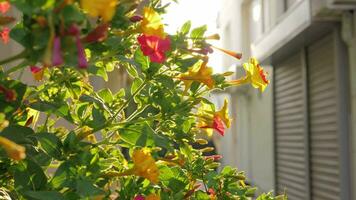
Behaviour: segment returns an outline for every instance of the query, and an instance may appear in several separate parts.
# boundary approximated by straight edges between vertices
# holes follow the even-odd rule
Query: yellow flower
[[[258,88],[261,92],[263,92],[269,83],[269,80],[266,79],[267,74],[259,64],[256,58],[250,58],[249,63],[244,63],[243,66],[246,72],[246,76],[244,78],[236,80],[231,81],[227,82],[230,83],[232,85],[239,85],[247,83],[250,83],[254,88]]]
[[[198,127],[206,129],[208,136],[212,135],[213,130],[217,131],[220,135],[224,136],[225,131],[225,127],[228,128],[231,126],[231,119],[229,118],[228,109],[228,103],[227,99],[225,99],[223,107],[218,111],[216,111],[210,106],[204,103],[203,103],[198,111],[196,116],[197,116],[199,120]]]
[[[231,119],[229,118],[228,109],[228,101],[226,98],[224,101],[224,104],[220,111],[216,112],[215,115],[219,116],[222,121],[223,121],[227,128],[230,128],[231,124]]]
[[[159,171],[154,159],[152,157],[149,150],[147,149],[135,149],[133,153],[132,158],[134,165],[134,169],[133,167],[134,173],[135,175],[143,177],[149,180],[153,183],[157,184],[158,183]]]
[[[19,145],[4,137],[0,136],[0,146],[4,148],[9,157],[15,160],[21,160],[25,158],[26,156],[25,152],[25,148],[23,146]]]
[[[95,17],[102,17],[103,21],[107,22],[111,20],[113,17],[115,13],[117,4],[118,4],[118,0],[80,0],[81,6],[90,16]]]
[[[163,39],[167,36],[166,35],[164,31],[164,26],[162,22],[161,21],[161,17],[154,9],[147,7],[145,7],[144,10],[143,21],[142,19],[141,25],[141,29],[144,34],[147,35],[151,36],[152,35],[159,37]]]
[[[144,199],[146,200],[160,200],[161,199],[159,195],[155,194],[151,194]]]
[[[189,69],[188,72],[184,73],[177,77],[184,82],[185,86],[185,91],[186,91],[190,88],[191,84],[195,81],[205,84],[208,88],[212,89],[214,86],[214,81],[212,75],[213,71],[211,67],[207,67],[207,61],[205,61],[201,64],[202,63],[198,63]]]

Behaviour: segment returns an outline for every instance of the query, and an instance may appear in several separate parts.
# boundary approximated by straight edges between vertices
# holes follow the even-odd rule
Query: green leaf
[[[76,171],[71,166],[69,162],[63,162],[58,168],[55,173],[50,183],[54,188],[69,187],[73,187],[73,185],[71,179],[76,173]]]
[[[89,64],[88,72],[90,72],[90,73],[101,77],[106,81],[108,81],[108,76],[106,70],[104,66],[98,67],[100,66],[90,65]]]
[[[134,66],[135,65],[133,65],[129,63],[125,64],[127,65],[124,65],[126,69],[128,74],[133,78],[134,78],[138,77],[138,73]]]
[[[188,133],[190,130],[192,126],[192,124],[196,123],[195,122],[195,119],[191,118],[190,118],[186,120],[185,120],[182,126],[183,127],[183,131],[184,133]]]
[[[108,112],[108,113],[112,112],[110,110],[103,100],[97,97],[93,96],[90,96],[85,94],[81,96],[80,96],[79,100],[83,102],[95,103],[98,107]],[[107,97],[110,96],[110,94],[106,92],[103,93],[106,93],[107,96],[104,98],[109,98],[110,100],[110,97]],[[106,95],[103,94],[102,93],[103,97]]]
[[[58,137],[51,133],[41,133],[37,135],[36,135],[41,145],[41,146],[47,154],[55,158],[60,160],[62,156],[62,154],[61,150],[63,145],[62,145],[61,141]]]
[[[146,57],[140,49],[137,49],[134,55],[134,59],[137,64],[138,62],[138,64],[142,71],[146,71],[149,67],[150,66],[150,62],[147,56]]]
[[[61,14],[66,17],[62,18],[65,20],[66,24],[77,23],[78,23],[84,20],[85,18],[85,17],[81,11],[80,13],[80,9],[79,11],[76,6],[72,5],[67,5],[61,10]]]
[[[83,197],[93,197],[104,193],[103,191],[95,186],[90,182],[86,180],[77,180],[76,187],[77,192]]]
[[[32,144],[34,143],[29,137],[33,135],[34,135],[34,131],[30,128],[23,126],[15,125],[11,125],[4,129],[0,134],[0,136],[6,137],[8,139],[18,144]]]
[[[32,161],[28,159],[25,160],[20,162],[12,168],[13,173],[15,182],[15,187],[19,189],[20,190],[39,190],[43,189],[46,185],[47,182],[47,178],[42,169],[39,165]]]
[[[65,102],[52,102],[38,101],[31,104],[30,105],[31,108],[36,110],[39,111],[47,113],[53,113],[63,118],[72,123],[73,121],[73,120],[69,111],[69,107],[67,103]]]
[[[199,190],[199,192],[198,190],[195,194],[195,199],[200,200],[210,200],[210,199],[209,195],[204,192]]]
[[[158,140],[161,138],[157,138],[157,134],[154,131],[147,123],[142,123],[144,124],[140,124],[128,126],[121,129],[119,130],[121,139],[127,143],[131,146],[139,146],[143,147],[148,146],[155,146],[155,139]]]
[[[177,167],[170,168],[167,166],[159,166],[160,174],[159,178],[162,183],[167,187],[173,190],[174,193],[177,193],[183,190],[188,183],[188,180],[185,176],[181,169]]]
[[[98,94],[104,101],[109,103],[113,101],[114,100],[111,90],[107,88],[103,89],[98,92]]]
[[[38,200],[50,200],[48,199],[55,200],[63,200],[64,198],[61,193],[60,193],[56,191],[27,191],[26,193],[25,191],[25,196],[26,196],[33,199]]]
[[[70,151],[74,149],[76,149],[77,145],[78,141],[79,142],[77,138],[75,133],[72,130],[67,136],[65,139],[63,143],[64,149],[66,151]]]
[[[145,81],[141,80],[143,79],[138,78],[134,79],[134,80],[131,86],[131,94],[134,94],[143,83]]]
[[[191,38],[194,39],[203,38],[204,35],[207,30],[207,26],[205,25],[204,24],[203,26],[193,29],[190,35]]]
[[[185,22],[186,23],[182,26],[181,31],[180,29],[181,34],[185,35],[189,33],[191,26],[191,21],[189,21]]]

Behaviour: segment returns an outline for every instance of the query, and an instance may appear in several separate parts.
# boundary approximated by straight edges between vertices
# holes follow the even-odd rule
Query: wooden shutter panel
[[[274,88],[275,106],[275,133],[276,155],[276,187],[278,193],[283,193],[285,188],[290,200],[303,200],[308,199],[308,168],[308,153],[306,147],[305,121],[304,117],[305,107],[305,86],[303,82],[303,72],[301,54],[298,53],[281,63],[275,66]]]
[[[311,169],[311,194],[313,200],[336,200],[340,199],[340,154],[337,106],[335,55],[335,51],[333,35],[332,34],[315,43],[308,48],[308,77],[309,81],[308,88],[310,120],[310,145],[311,153],[310,157],[311,161],[310,165]]]

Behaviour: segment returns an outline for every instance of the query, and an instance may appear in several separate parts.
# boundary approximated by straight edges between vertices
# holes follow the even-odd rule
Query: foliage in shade
[[[223,90],[228,87],[248,83],[263,91],[268,83],[266,76],[256,59],[245,65],[246,76],[234,81],[225,80],[231,73],[216,74],[207,64],[209,55],[214,49],[206,40],[219,39],[219,35],[205,36],[206,26],[191,29],[191,22],[187,22],[173,35],[166,34],[161,19],[161,14],[165,11],[166,5],[161,5],[158,0],[145,1],[133,0],[36,0],[30,1],[12,0],[0,2],[0,30],[6,30],[11,26],[10,38],[25,49],[17,55],[4,59],[0,63],[6,70],[0,69],[0,198],[10,195],[14,199],[45,200],[108,199],[134,200],[183,199],[238,199],[243,200],[255,196],[256,188],[246,185],[244,173],[228,166],[217,172],[222,156],[213,154],[214,148],[206,146],[208,142],[198,136],[214,131],[223,136],[231,121],[228,115],[228,102],[219,110],[206,98],[213,90]],[[124,69],[130,78],[130,85],[115,92],[105,87],[95,91],[89,80],[97,76],[108,82],[108,74],[117,69]],[[11,7],[15,7],[23,14],[14,25],[11,16],[4,16]],[[14,75],[17,71],[22,76],[29,76],[36,80],[37,86],[24,84]],[[270,193],[259,196],[257,200],[278,200],[287,199],[284,195],[275,197]],[[241,54],[213,47],[239,59]],[[7,43],[6,33],[1,33],[1,39]],[[21,60],[18,65],[8,65],[15,60]],[[65,128],[58,125],[64,122],[68,124]],[[26,74],[26,69],[30,69],[30,74]]]

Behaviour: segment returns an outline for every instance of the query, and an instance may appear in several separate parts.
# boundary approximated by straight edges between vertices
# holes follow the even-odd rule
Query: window
[[[251,41],[253,42],[255,41],[262,35],[263,31],[263,8],[262,1],[260,0],[255,0],[251,3],[250,12],[250,25]]]

